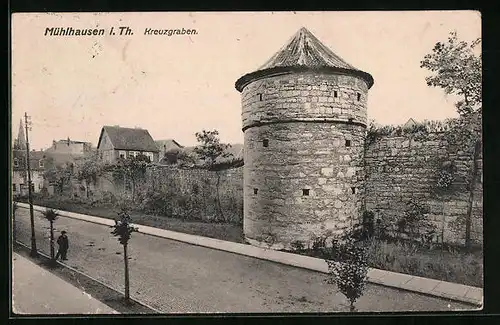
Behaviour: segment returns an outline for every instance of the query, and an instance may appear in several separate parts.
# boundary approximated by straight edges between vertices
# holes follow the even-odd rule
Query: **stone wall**
[[[217,191],[216,193],[217,172],[200,169],[183,169],[167,166],[156,166],[148,170],[145,180],[137,185],[137,201],[138,207],[150,211],[159,205],[169,205],[168,216],[197,220],[210,221],[221,217],[216,205]],[[224,219],[232,223],[241,224],[243,219],[243,167],[219,171],[219,195]],[[114,195],[130,195],[130,189],[126,190],[122,182],[112,179],[111,175],[102,176],[93,190],[99,198],[107,193]]]
[[[434,224],[446,243],[459,244],[464,244],[465,234],[465,221],[470,198],[466,183],[467,176],[473,163],[473,156],[471,152],[465,152],[459,147],[449,145],[443,133],[433,133],[424,139],[416,139],[409,136],[385,136],[377,139],[371,143],[367,143],[365,154],[366,194],[365,202],[367,210],[375,211],[376,218],[381,219],[385,224],[393,225],[404,213],[407,203],[411,200],[426,204],[431,210],[425,217]],[[482,244],[482,165],[479,159],[479,173],[475,183],[471,236],[473,243]],[[456,169],[453,182],[448,191],[436,191],[439,170],[444,162],[452,162]]]
[[[367,86],[365,81],[354,76],[321,74],[310,72],[270,77],[255,81],[246,86],[242,92],[243,111],[242,116],[245,141],[244,162],[244,231],[246,240],[253,244],[278,249],[289,249],[291,244],[297,240],[309,246],[315,237],[337,234],[353,224],[361,213],[364,193],[363,172],[364,134],[366,126],[366,116]]]
[[[244,129],[254,125],[265,123],[281,122],[290,120],[319,121],[331,120],[346,121],[350,118],[355,122],[366,124],[367,120],[366,108],[368,91],[366,82],[359,78],[346,75],[333,75],[314,73],[298,73],[256,80],[245,87],[242,92],[242,120]]]

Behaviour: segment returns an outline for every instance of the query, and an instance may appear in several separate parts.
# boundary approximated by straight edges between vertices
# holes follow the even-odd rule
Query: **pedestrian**
[[[57,254],[55,258],[57,260],[60,256],[62,260],[67,260],[67,251],[69,247],[69,243],[68,238],[66,235],[66,231],[61,231],[61,235],[59,236],[57,240],[57,245],[58,243],[59,247]]]

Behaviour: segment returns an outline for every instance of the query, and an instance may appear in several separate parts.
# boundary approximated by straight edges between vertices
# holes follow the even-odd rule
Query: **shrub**
[[[332,260],[326,259],[328,266],[328,274],[327,283],[336,285],[342,294],[344,294],[350,303],[350,312],[356,311],[354,305],[358,298],[362,296],[365,287],[368,268],[368,259],[364,245],[359,245],[350,233],[339,240],[333,240],[332,245],[331,254]]]

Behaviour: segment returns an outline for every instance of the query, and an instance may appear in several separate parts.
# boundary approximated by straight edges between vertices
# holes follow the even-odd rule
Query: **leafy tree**
[[[442,88],[446,94],[456,95],[458,99],[455,105],[460,117],[453,121],[447,134],[450,142],[460,144],[466,152],[472,152],[473,161],[465,183],[469,194],[468,208],[465,223],[465,243],[467,248],[471,248],[471,224],[475,185],[478,174],[477,162],[481,149],[482,119],[482,55],[476,51],[481,42],[481,37],[470,43],[458,39],[456,32],[450,32],[447,42],[437,42],[432,50],[432,53],[425,55],[420,66],[433,73],[425,78],[428,86]]]
[[[221,158],[228,158],[234,156],[226,150],[232,146],[229,144],[220,143],[219,132],[215,130],[210,131],[202,130],[202,132],[197,132],[195,135],[199,144],[199,145],[194,148],[194,151],[203,162],[204,167],[210,170],[215,170],[217,176],[216,191],[216,201],[219,212],[224,221],[224,216],[221,205],[219,192],[220,180],[220,169],[216,167]]]
[[[112,165],[107,167],[106,170],[110,169],[113,173],[115,178],[120,178],[127,182],[131,185],[132,193],[132,201],[135,201],[136,191],[137,186],[141,180],[145,179],[147,168],[150,164],[148,156],[143,155],[139,155],[135,157],[124,158],[120,158]]]
[[[125,301],[128,302],[130,297],[129,290],[129,278],[128,255],[128,249],[127,251],[129,241],[133,232],[137,232],[138,228],[131,225],[131,217],[129,213],[129,209],[122,204],[121,210],[118,214],[119,219],[115,219],[115,225],[110,227],[114,229],[110,233],[117,237],[121,245],[123,245],[124,253],[125,279]]]
[[[54,230],[53,225],[56,219],[58,218],[59,214],[57,211],[51,208],[46,208],[46,210],[42,213],[44,217],[44,218],[48,220],[50,224],[50,250],[51,262],[54,263],[55,261],[54,237]]]
[[[46,165],[50,166],[44,173],[44,178],[50,182],[55,185],[56,189],[59,194],[63,193],[66,186],[70,184],[71,180],[74,176],[74,170],[72,162],[68,164],[58,165],[54,164],[52,158],[48,158],[49,163]]]
[[[368,257],[366,249],[363,245],[357,243],[352,232],[349,232],[339,240],[332,240],[332,253],[330,256],[331,259],[326,259],[328,266],[328,274],[327,283],[336,285],[342,294],[344,294],[350,303],[350,312],[356,312],[355,303],[362,295],[366,284],[368,268]]]
[[[89,188],[90,184],[96,184],[98,177],[102,175],[104,170],[105,166],[103,162],[99,157],[97,152],[95,152],[86,156],[77,162],[78,166],[78,172],[77,177],[79,181],[85,181],[85,187],[86,197],[89,198]]]

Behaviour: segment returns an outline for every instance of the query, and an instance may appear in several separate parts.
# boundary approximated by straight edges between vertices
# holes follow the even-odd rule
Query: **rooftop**
[[[318,70],[325,73],[346,73],[359,76],[367,82],[369,89],[373,84],[373,77],[369,74],[358,69],[348,63],[323,44],[308,30],[303,26],[286,44],[263,65],[257,71],[249,73],[241,77],[236,83],[236,89],[241,92],[246,85],[255,80],[266,77],[280,74],[306,71],[311,70]]]
[[[97,148],[98,146],[98,149],[104,132],[108,134],[109,138],[113,145],[114,149],[121,150],[130,150],[159,152],[157,145],[147,130],[138,128],[128,128],[116,126],[103,126],[99,139]]]

